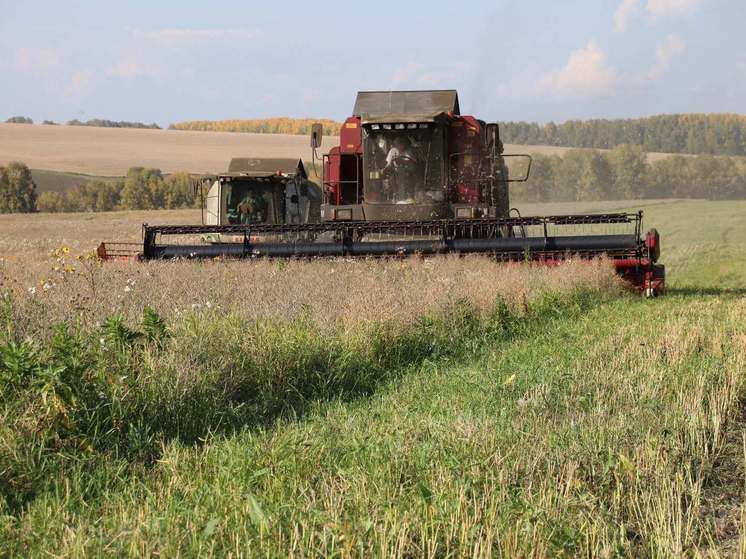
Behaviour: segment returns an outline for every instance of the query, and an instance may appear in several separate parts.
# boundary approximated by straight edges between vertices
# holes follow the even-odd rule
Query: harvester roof
[[[228,172],[224,175],[235,176],[260,177],[270,177],[279,175],[288,176],[294,176],[299,174],[303,179],[307,178],[307,173],[301,159],[289,158],[232,158],[230,162]]]
[[[358,92],[354,108],[353,114],[361,117],[362,123],[391,122],[432,122],[442,115],[450,113],[458,115],[460,113],[457,90],[428,90],[426,91],[380,91]]]

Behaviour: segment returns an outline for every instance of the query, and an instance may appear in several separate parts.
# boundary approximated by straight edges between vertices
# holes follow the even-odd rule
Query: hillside
[[[0,124],[0,164],[15,160],[22,161],[33,169],[108,177],[125,175],[130,166],[155,167],[167,174],[180,170],[196,173],[217,173],[225,170],[230,158],[239,156],[266,157],[297,157],[306,160],[310,158],[309,139],[302,135],[236,133],[138,129]],[[548,146],[528,146],[506,144],[506,153],[536,153],[550,155],[562,155],[568,148]],[[337,141],[337,137],[325,136],[322,151],[327,152]],[[664,158],[667,154],[648,154],[649,161]]]

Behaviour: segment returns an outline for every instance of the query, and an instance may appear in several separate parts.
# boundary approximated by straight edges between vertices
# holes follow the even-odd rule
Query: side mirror
[[[322,143],[323,137],[323,125],[320,123],[314,123],[311,128],[311,139],[310,144],[313,149],[320,148]]]
[[[517,169],[519,178],[508,178],[506,182],[526,182],[529,178],[532,162],[532,157],[528,154],[504,154],[501,156],[509,168],[509,177],[515,177],[515,172]],[[514,161],[519,161],[518,163],[514,163],[512,168],[510,164]]]
[[[496,123],[490,123],[486,125],[487,147],[495,153],[498,154],[502,153],[503,149],[502,143],[500,139],[499,129],[499,125]]]

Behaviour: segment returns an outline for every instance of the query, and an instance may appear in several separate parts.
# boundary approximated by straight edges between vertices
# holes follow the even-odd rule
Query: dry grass
[[[173,223],[186,224],[201,223],[201,215],[199,210],[162,210],[158,211],[128,211],[95,213],[51,214],[8,214],[0,215],[0,257],[8,264],[15,265],[47,260],[50,252],[56,248],[66,246],[76,253],[94,250],[101,241],[142,241],[142,223],[161,224]]]
[[[194,311],[235,315],[248,320],[290,320],[303,316],[323,325],[342,324],[347,328],[385,323],[407,326],[424,316],[439,315],[461,301],[479,312],[489,313],[500,298],[518,310],[544,293],[568,293],[582,286],[606,292],[622,291],[620,283],[606,263],[571,262],[556,268],[534,265],[504,265],[484,257],[393,260],[328,260],[279,262],[261,261],[178,261],[143,263],[100,263],[93,260],[77,260],[69,256],[32,262],[27,267],[4,266],[2,280],[13,292],[16,327],[22,332],[35,332],[59,321],[76,318],[89,325],[117,312],[134,323],[147,305],[168,319]]]
[[[165,172],[181,170],[196,173],[214,173],[224,171],[231,157],[311,157],[307,137],[296,135],[199,132],[186,131],[7,124],[0,124],[0,164],[14,160],[24,161],[31,168],[109,176],[124,175],[129,167],[138,165],[158,168]],[[568,148],[548,146],[528,146],[505,144],[506,153],[529,153],[551,155],[563,155]],[[334,136],[324,140],[324,152],[338,141]],[[663,157],[668,154],[649,154],[650,161]]]
[[[345,323],[390,321],[405,324],[464,299],[478,310],[492,309],[498,297],[517,307],[547,291],[568,292],[580,285],[606,290],[621,289],[607,264],[571,263],[556,269],[539,266],[499,264],[488,258],[475,257],[414,260],[357,260],[266,262],[196,261],[102,264],[92,260],[78,260],[74,257],[91,253],[101,240],[141,240],[141,223],[194,223],[200,220],[199,210],[84,214],[0,215],[5,234],[0,239],[0,272],[4,286],[13,290],[19,323],[28,331],[74,316],[92,323],[114,312],[135,320],[147,304],[168,318],[190,310],[229,312],[248,319],[292,319],[302,313],[323,323],[341,321]],[[70,250],[67,254],[50,255],[62,246]]]

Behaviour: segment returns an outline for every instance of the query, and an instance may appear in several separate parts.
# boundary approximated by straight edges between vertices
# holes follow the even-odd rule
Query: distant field
[[[124,175],[130,166],[156,167],[167,173],[182,170],[194,173],[214,173],[224,171],[231,157],[295,157],[308,159],[311,155],[307,136],[289,135],[180,131],[11,124],[0,124],[0,164],[15,160],[22,161],[33,169],[109,177]],[[506,144],[506,153],[563,154],[568,148],[545,146],[526,146]],[[325,152],[336,143],[336,137],[326,137],[322,148]],[[648,154],[651,160],[662,158],[668,154]],[[43,189],[57,189],[51,186]]]
[[[0,124],[0,163],[16,160],[26,163],[30,168],[104,176],[123,176],[131,166],[155,167],[166,173],[181,170],[196,173],[214,173],[226,170],[231,157],[310,157],[309,139],[305,136],[285,135],[225,133],[109,128]],[[328,137],[323,144],[326,150],[334,141]]]

